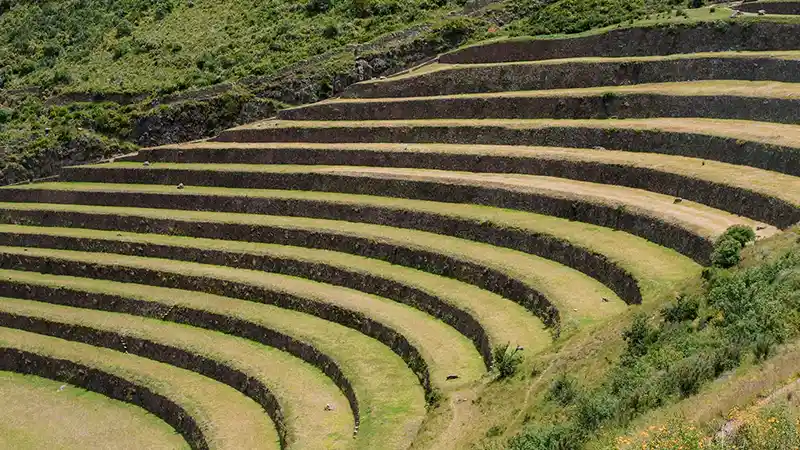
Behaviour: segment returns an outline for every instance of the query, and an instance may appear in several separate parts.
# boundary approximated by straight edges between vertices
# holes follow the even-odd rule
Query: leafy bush
[[[576,404],[575,421],[579,428],[587,432],[591,432],[599,429],[602,425],[616,414],[618,406],[616,397],[604,391],[595,391],[597,392],[579,396]]]
[[[642,356],[646,354],[649,348],[658,338],[658,330],[651,327],[646,316],[641,313],[635,316],[629,329],[623,332],[623,338],[627,344],[626,353],[622,359],[634,359]]]
[[[518,368],[522,361],[522,357],[519,346],[511,348],[510,342],[506,344],[498,346],[493,349],[493,360],[494,366],[498,373],[498,379],[504,379],[512,376],[517,372]]]
[[[733,237],[725,236],[719,239],[715,244],[711,257],[712,264],[717,267],[726,268],[732,267],[739,263],[741,257],[740,254],[742,247],[741,243]]]
[[[696,319],[700,305],[697,299],[693,297],[684,295],[680,295],[675,302],[662,308],[661,315],[667,322],[681,322]]]
[[[308,0],[305,6],[306,11],[312,14],[317,14],[327,12],[332,6],[332,0]]]
[[[570,426],[562,424],[550,424],[546,425],[536,425],[527,429],[526,432],[515,437],[509,442],[508,450],[572,450],[578,447],[579,443],[574,440],[575,430]]]
[[[755,240],[756,236],[755,231],[750,227],[743,225],[733,225],[724,232],[723,236],[728,236],[735,239],[743,246],[750,242]]]
[[[717,240],[714,245],[714,249],[711,256],[712,264],[717,267],[726,268],[732,267],[739,263],[741,250],[747,243],[755,239],[755,233],[751,228],[741,225],[734,225],[726,230]]]
[[[13,111],[9,108],[0,107],[0,124],[3,124],[8,122],[12,119]]]
[[[711,380],[714,376],[712,363],[702,354],[698,354],[682,359],[671,365],[668,376],[674,383],[677,391],[681,397],[688,397],[699,392],[701,386],[707,381]]]
[[[574,379],[565,374],[560,374],[552,383],[549,389],[547,398],[551,401],[554,401],[563,406],[571,404],[578,394],[577,388],[577,384]]]

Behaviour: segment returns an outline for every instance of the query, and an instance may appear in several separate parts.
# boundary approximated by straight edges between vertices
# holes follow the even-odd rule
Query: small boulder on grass
[[[761,16],[765,15],[766,13],[766,11],[762,9],[763,10],[758,10],[758,15]]]
[[[177,189],[181,190],[185,188],[184,184],[183,183],[179,183],[177,186]]]

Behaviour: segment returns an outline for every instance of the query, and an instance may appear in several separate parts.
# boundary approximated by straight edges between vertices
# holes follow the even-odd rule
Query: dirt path
[[[452,393],[449,402],[449,406],[452,412],[451,420],[438,437],[429,447],[430,449],[441,450],[454,450],[458,448],[460,442],[466,434],[466,429],[475,423],[474,419],[480,415],[480,411],[474,402],[479,396],[480,387],[460,390]]]
[[[795,390],[800,390],[800,377],[776,390],[766,397],[761,399],[748,409],[753,410],[758,410],[777,400],[780,396],[786,396],[791,392]],[[743,424],[741,416],[737,416],[728,420],[714,436],[715,440],[724,441],[728,438],[734,435]]]

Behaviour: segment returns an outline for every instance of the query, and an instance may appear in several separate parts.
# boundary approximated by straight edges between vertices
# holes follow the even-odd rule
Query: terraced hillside
[[[508,397],[498,396],[498,348],[523,355],[520,373],[538,372],[539,356],[573,358],[570,350],[599,330],[627,321],[633,309],[663,304],[711,263],[715,240],[734,224],[752,226],[760,240],[800,222],[800,26],[776,22],[732,23],[724,27],[642,28],[578,38],[497,41],[462,49],[400,76],[353,85],[342,98],[280,112],[278,118],[228,130],[212,140],[148,149],[107,163],[65,168],[58,181],[6,187],[0,197],[0,370],[58,380],[69,390],[81,388],[108,396],[102,407],[125,420],[149,423],[126,433],[131,442],[147,442],[162,431],[144,409],[173,428],[186,442],[164,441],[164,447],[278,449],[357,448],[361,449],[468,448],[488,431],[481,418]],[[0,374],[0,389],[14,395],[34,395],[31,378]],[[524,411],[534,385],[513,395],[506,419],[513,424]],[[22,442],[36,418],[2,429]],[[140,407],[126,410],[117,400]]]

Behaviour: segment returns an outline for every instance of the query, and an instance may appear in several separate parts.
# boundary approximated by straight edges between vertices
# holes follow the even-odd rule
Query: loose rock
[[[179,183],[177,187],[177,189],[184,189],[185,187],[183,183]]]

